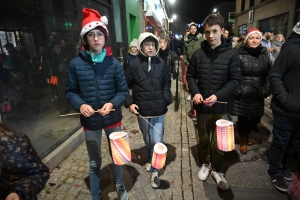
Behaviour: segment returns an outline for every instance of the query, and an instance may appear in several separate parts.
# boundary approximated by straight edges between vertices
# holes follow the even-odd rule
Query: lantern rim
[[[233,125],[233,122],[223,119],[220,119],[216,121],[216,125],[220,127],[223,127]]]
[[[113,140],[117,139],[122,138],[127,135],[127,132],[118,131],[116,132],[112,132],[109,136],[110,139]]]
[[[162,143],[156,143],[154,146],[154,151],[158,154],[165,154],[167,151],[168,150],[166,146]]]

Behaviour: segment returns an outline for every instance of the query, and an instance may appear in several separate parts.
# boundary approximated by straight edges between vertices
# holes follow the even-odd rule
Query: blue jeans
[[[285,167],[288,161],[288,159],[291,154],[293,150],[299,152],[300,148],[299,140],[296,138],[299,137],[300,131],[299,119],[297,119],[285,116],[273,110],[273,129],[272,131],[273,135],[273,139],[270,146],[269,153],[269,167],[268,171],[269,175],[274,175],[281,174]]]
[[[90,183],[92,198],[92,200],[99,200],[100,198],[100,169],[102,161],[101,148],[102,129],[100,129],[95,131],[89,130],[85,131],[85,136],[87,149],[89,157],[90,173]],[[123,182],[122,177],[123,170],[123,166],[121,165],[117,165],[113,164],[113,168],[115,177],[116,184],[119,184]],[[106,134],[109,146],[109,152],[112,157],[109,136],[112,132],[121,131],[121,126],[117,126],[119,127],[109,128],[105,128],[104,130]]]
[[[147,149],[148,158],[150,158],[150,163],[152,163],[152,160],[153,148],[156,143],[158,143],[162,142],[164,133],[164,115],[162,115],[157,117],[151,118],[144,118],[138,117],[138,121],[139,127],[143,135],[144,142]],[[151,171],[157,170],[151,166]],[[148,121],[151,125],[150,125],[147,123]],[[151,126],[152,124],[155,128],[154,128]]]

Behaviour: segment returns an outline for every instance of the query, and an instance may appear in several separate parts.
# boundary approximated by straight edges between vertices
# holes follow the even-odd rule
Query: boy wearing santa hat
[[[90,168],[90,181],[92,200],[100,199],[100,169],[102,160],[101,151],[101,146],[102,130],[104,130],[108,139],[111,132],[121,131],[122,117],[121,107],[128,96],[128,89],[124,72],[120,63],[117,59],[113,57],[111,48],[105,45],[109,32],[107,28],[108,21],[106,17],[99,14],[96,10],[84,8],[82,12],[83,17],[81,34],[81,41],[78,47],[78,56],[72,60],[69,65],[66,93],[67,97],[74,109],[81,113],[80,118],[81,125],[83,126],[84,130],[89,158]],[[116,189],[118,194],[118,198],[122,200],[128,199],[127,192],[124,186],[122,176],[123,172],[122,165],[113,165],[116,184]]]

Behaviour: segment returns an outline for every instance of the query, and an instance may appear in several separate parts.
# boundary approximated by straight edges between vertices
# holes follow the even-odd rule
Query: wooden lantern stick
[[[70,113],[68,114],[60,115],[60,117],[70,116],[74,115],[78,115],[82,113]],[[98,110],[96,111],[94,109],[94,113],[97,112],[100,112]],[[115,109],[111,109],[110,111],[115,111]]]

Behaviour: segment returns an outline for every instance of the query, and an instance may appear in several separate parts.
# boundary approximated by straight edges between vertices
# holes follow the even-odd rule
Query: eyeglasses
[[[103,33],[99,31],[100,32],[94,33],[95,32],[90,32],[87,34],[87,38],[90,40],[92,40],[96,37],[100,40],[104,40],[105,38]]]

